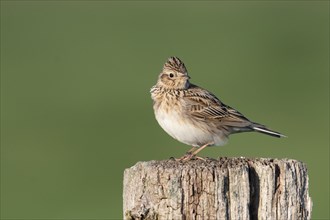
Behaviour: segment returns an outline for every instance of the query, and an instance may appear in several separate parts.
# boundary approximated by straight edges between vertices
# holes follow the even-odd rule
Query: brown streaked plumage
[[[184,64],[178,57],[170,57],[164,65],[163,69],[158,78],[157,84],[151,88],[151,96],[153,100],[153,106],[156,119],[162,128],[172,137],[183,143],[193,146],[192,150],[198,147],[200,148],[190,154],[183,157],[183,159],[188,159],[195,155],[201,150],[208,146],[220,146],[226,143],[230,134],[242,132],[255,131],[277,137],[286,137],[277,132],[271,130],[260,124],[251,121],[238,111],[224,104],[214,95],[208,91],[189,82],[190,77]]]

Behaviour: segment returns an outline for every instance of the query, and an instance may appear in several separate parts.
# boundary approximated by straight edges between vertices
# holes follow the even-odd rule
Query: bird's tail
[[[269,135],[275,137],[281,138],[282,137],[286,137],[286,136],[278,132],[274,131],[273,131],[267,128],[263,125],[257,124],[256,123],[251,126],[254,131]]]

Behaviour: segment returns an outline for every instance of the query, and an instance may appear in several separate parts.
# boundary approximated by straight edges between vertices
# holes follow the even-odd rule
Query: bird
[[[233,108],[225,104],[212,93],[205,89],[194,84],[190,83],[190,77],[184,63],[177,57],[172,56],[168,58],[164,65],[162,70],[158,77],[157,83],[150,89],[151,97],[153,101],[153,108],[156,119],[162,129],[172,137],[180,142],[192,147],[185,155],[177,160],[189,160],[196,156],[200,151],[209,146],[224,146],[228,141],[229,135],[237,133],[253,131],[279,138],[286,137],[286,136],[278,132],[272,130],[261,124],[251,121],[241,113]]]

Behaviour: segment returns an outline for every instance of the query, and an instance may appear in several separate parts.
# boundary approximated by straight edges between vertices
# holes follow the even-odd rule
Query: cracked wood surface
[[[308,192],[308,178],[306,165],[299,161],[288,159],[271,159],[227,158],[209,159],[204,161],[199,159],[185,162],[179,162],[172,160],[139,162],[132,167],[125,170],[124,175],[123,203],[124,219],[221,219],[294,219],[311,219],[312,202]]]

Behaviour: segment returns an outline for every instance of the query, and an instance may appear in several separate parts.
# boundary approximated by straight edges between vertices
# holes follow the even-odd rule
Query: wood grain
[[[123,203],[124,219],[232,219],[281,219],[311,219],[312,202],[308,192],[308,178],[306,165],[299,161],[288,159],[270,159],[228,158],[210,159],[198,159],[185,162],[178,162],[174,160],[139,162],[132,167],[125,170],[124,174]]]

